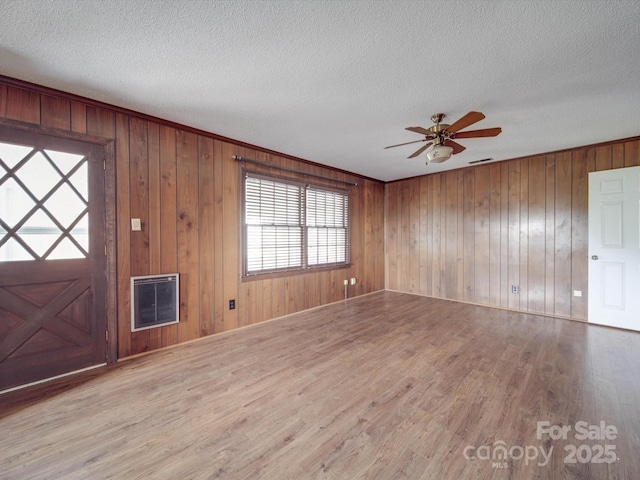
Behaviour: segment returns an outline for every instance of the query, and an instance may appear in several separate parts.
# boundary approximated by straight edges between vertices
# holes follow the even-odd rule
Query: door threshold
[[[107,366],[107,363],[101,363],[103,364],[98,364],[58,375],[21,385],[13,387],[0,391],[0,395],[12,392],[51,381],[69,376],[84,372],[101,367]]]

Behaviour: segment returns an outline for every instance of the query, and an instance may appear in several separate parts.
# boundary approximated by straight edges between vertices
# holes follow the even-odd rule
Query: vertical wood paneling
[[[282,277],[272,279],[272,290],[273,294],[272,299],[272,317],[275,318],[282,316],[286,314],[285,303],[286,292],[285,289],[285,283],[286,279]]]
[[[0,106],[0,112],[4,118],[34,124],[40,124],[41,113],[40,106],[40,95],[32,91],[7,85],[4,100]]]
[[[215,332],[214,273],[215,209],[214,174],[214,141],[208,137],[198,136],[198,220],[199,250],[198,257],[199,279],[200,329],[199,336],[206,336]]]
[[[546,168],[545,187],[545,211],[544,215],[545,247],[545,263],[543,267],[543,273],[545,278],[544,313],[553,315],[555,312],[555,214],[556,209],[555,202],[555,190],[556,166],[555,156],[550,155],[545,157]]]
[[[399,222],[397,211],[398,200],[397,202],[399,182],[394,182],[385,185],[385,217],[387,241],[386,240],[385,253],[385,284],[387,289],[398,290],[399,288],[397,281],[397,263],[398,231],[397,226]]]
[[[130,118],[129,157],[130,214],[131,218],[140,218],[142,231],[131,231],[131,238],[131,272],[132,276],[148,275],[150,273],[149,266],[149,205],[148,197],[149,189],[148,142],[148,123],[142,119]]]
[[[67,100],[42,94],[40,97],[41,109],[41,125],[45,127],[66,130],[71,130],[71,111],[70,102]]]
[[[640,166],[640,141],[636,140],[624,144],[625,148],[624,153],[624,166],[627,167]]]
[[[332,283],[334,272],[322,272],[320,275],[320,279],[321,285],[320,289],[322,293],[322,304],[329,303],[331,298],[333,298],[332,287]],[[274,288],[273,284],[271,288]]]
[[[71,112],[71,131],[82,134],[87,134],[87,124],[86,105],[78,102],[72,101],[70,106]]]
[[[528,247],[528,258],[537,259],[541,261],[529,261],[527,290],[522,292],[527,298],[529,311],[543,313],[545,308],[545,298],[546,284],[545,280],[546,258],[546,238],[545,231],[546,223],[545,219],[546,209],[546,170],[545,157],[541,156],[533,158],[529,162],[528,198],[529,202],[528,217],[529,222],[527,243]]]
[[[151,245],[161,245],[160,214],[161,216],[160,189],[160,152],[159,125],[150,121],[147,126],[148,132],[148,146],[147,150],[148,164],[148,219],[147,236],[149,240],[149,274],[162,273],[161,268],[161,248],[150,248]],[[149,350],[157,349],[163,346],[162,335],[162,327],[149,330]]]
[[[9,99],[8,98],[8,86],[4,84],[0,84],[0,117],[3,118],[7,118],[7,103]]]
[[[463,240],[464,244],[463,253],[464,274],[463,285],[463,294],[461,299],[468,302],[473,302],[475,299],[475,214],[475,182],[474,170],[466,168],[463,172],[463,180],[464,196],[462,209],[463,211]]]
[[[397,233],[407,229],[418,234],[419,253],[420,294],[469,302],[585,320],[587,315],[588,188],[587,175],[592,171],[630,166],[640,163],[640,140],[632,140],[519,159],[425,176],[387,184],[385,189],[386,215],[386,262],[388,275],[395,263],[404,264],[407,258],[416,261],[414,252],[407,248]],[[388,287],[404,291],[401,272],[393,272],[397,282],[388,282]],[[405,192],[402,197],[413,203],[409,206],[393,201],[399,192]],[[520,285],[520,294],[511,293],[511,285]],[[412,212],[407,218],[397,213],[408,209]],[[582,297],[573,297],[573,290],[582,291]],[[415,229],[416,214],[420,218],[419,227]]]
[[[375,268],[374,260],[369,254],[372,250],[372,246],[375,242],[376,238],[372,229],[372,218],[374,214],[372,207],[373,202],[372,199],[373,192],[371,182],[365,182],[364,187],[363,211],[361,216],[364,223],[363,244],[364,256],[364,269],[372,272]],[[362,291],[370,291],[372,285],[371,278],[361,278],[359,282],[363,289]],[[318,284],[321,280],[321,275],[315,275],[316,287],[316,298],[313,306],[321,304],[318,292],[320,292]]]
[[[296,293],[296,277],[286,277],[284,280],[284,302],[283,306],[285,315],[291,314],[295,311]]]
[[[431,275],[432,279],[432,290],[435,297],[440,297],[442,293],[441,288],[441,280],[442,232],[443,230],[441,220],[441,194],[442,174],[437,174],[433,176],[433,192],[432,201],[433,205],[432,220],[433,223],[432,238],[433,263]]]
[[[274,317],[273,312],[273,279],[266,279],[261,281],[262,293],[262,304],[260,305],[262,308],[262,317],[265,321]],[[328,296],[326,287],[322,289],[321,294],[323,295],[322,302],[325,303],[329,303],[329,301],[325,300]],[[325,275],[326,278],[329,278],[329,275]],[[330,283],[329,286],[330,289]]]
[[[161,259],[161,273],[173,273],[178,272],[177,225],[177,172],[176,149],[176,130],[170,127],[160,126],[159,132],[160,138],[159,160],[160,164],[159,219],[160,236],[151,247],[155,250],[159,250]],[[161,327],[162,346],[168,346],[178,343],[178,324]]]
[[[521,161],[520,178],[520,247],[519,251],[520,289],[519,300],[521,309],[525,311],[529,310],[528,300],[529,290],[529,269],[530,265],[529,246],[529,174],[530,161]]]
[[[356,278],[356,286],[349,286],[349,292],[350,296],[354,296],[358,295],[362,286],[362,278],[358,279],[359,275],[359,267],[364,258],[365,244],[365,240],[364,236],[365,232],[364,217],[364,203],[366,185],[362,185],[356,193],[354,188],[350,188],[351,193],[350,197],[351,213],[350,213],[352,229],[351,233],[352,249],[351,267],[349,269],[347,278]],[[304,308],[308,308],[307,303],[307,296],[303,290],[298,296],[298,305],[304,305]],[[302,285],[298,280],[297,285],[297,291],[300,292],[300,288],[304,289],[304,282]],[[303,304],[300,303],[300,299],[305,299]],[[297,306],[296,311],[301,310]]]
[[[593,149],[583,149],[573,152],[572,158],[572,231],[571,235],[572,241],[572,290],[582,291],[583,297],[572,296],[571,313],[572,318],[586,319],[586,304],[588,267],[587,263],[588,239],[588,172],[594,169]]]
[[[239,267],[239,217],[240,213],[239,204],[240,196],[239,192],[240,184],[239,172],[240,168],[237,162],[232,157],[238,153],[236,147],[224,142],[222,150],[223,200],[223,237],[222,248],[224,253],[223,260],[224,329],[228,330],[238,328],[238,310],[239,304],[238,297],[240,276]],[[237,305],[235,310],[228,310],[228,300],[236,299]]]
[[[160,152],[160,129],[158,124],[150,123],[148,125],[148,220],[147,235],[149,243],[149,272],[152,274],[170,272],[162,272],[162,255],[161,248],[150,248],[151,245],[161,245],[161,216],[162,212],[161,205],[161,175]]]
[[[385,257],[384,253],[385,243],[385,235],[384,214],[385,210],[384,191],[385,193],[384,185],[372,181],[368,181],[371,191],[370,201],[367,202],[368,208],[371,212],[369,229],[375,239],[371,244],[371,248],[367,252],[367,257],[372,259],[373,266],[373,270],[364,272],[366,277],[369,278],[369,288],[366,292],[376,291],[385,288]],[[382,224],[380,221],[380,214],[382,211]],[[383,252],[382,256],[378,255],[377,252]]]
[[[129,144],[129,154],[130,218],[140,218],[141,226],[141,231],[131,231],[131,247],[130,270],[131,276],[141,276],[150,274],[149,260],[149,203],[148,199],[149,187],[148,142],[148,122],[135,118],[131,118],[129,124],[130,129]],[[133,352],[141,352],[150,350],[151,333],[149,329],[131,333],[131,347]]]
[[[463,208],[464,202],[464,174],[463,170],[458,170],[456,173],[457,193],[456,205],[457,221],[457,256],[456,260],[457,266],[457,279],[455,299],[463,298],[465,286],[464,281],[464,220],[464,212]]]
[[[523,310],[586,319],[587,296],[587,174],[591,171],[640,165],[640,141],[633,140],[449,172],[384,185],[364,180],[352,190],[352,264],[350,268],[246,282],[240,280],[240,182],[238,164],[230,158],[235,153],[319,174],[334,173],[319,166],[299,162],[190,133],[179,133],[176,144],[176,129],[134,116],[35,90],[0,84],[0,118],[115,140],[117,205],[118,351],[121,357],[343,299],[343,278],[357,277],[357,285],[349,288],[349,297],[384,287]],[[130,335],[129,279],[132,274],[157,272],[181,271],[183,323],[140,335]],[[130,231],[130,216],[142,217],[145,228],[139,237]],[[520,295],[510,294],[511,284],[521,285]],[[234,297],[239,308],[229,312],[227,304]],[[573,290],[582,290],[583,297],[572,297]],[[335,177],[352,179],[340,172]]]
[[[457,172],[452,171],[444,174],[445,180],[445,229],[444,282],[443,280],[445,298],[457,298],[458,252],[458,233],[457,202],[458,198],[457,183]]]
[[[349,287],[349,297],[385,287],[385,263],[396,264],[385,259],[384,208],[390,210],[384,184],[351,176],[340,172],[216,140],[207,135],[178,131],[172,126],[116,111],[106,106],[88,105],[79,99],[38,92],[32,88],[18,88],[0,83],[0,118],[16,120],[76,134],[81,141],[84,134],[115,140],[116,174],[116,198],[118,354],[120,358],[283,315],[307,308],[340,300],[344,297],[343,278],[357,277],[357,285]],[[283,166],[357,182],[360,186],[351,188],[352,216],[352,267],[276,278],[243,282],[241,278],[240,208],[241,190],[240,167],[231,156],[238,154]],[[180,272],[181,323],[133,334],[130,329],[130,276],[151,273],[171,273]],[[412,247],[415,258],[421,256],[420,210],[403,201],[399,190],[393,198],[399,227],[402,216],[406,214],[415,227],[408,227],[403,238]],[[394,262],[401,261],[404,272],[413,271],[413,285],[419,285],[422,280],[418,264],[399,253]],[[131,232],[131,216],[142,219],[143,231]],[[265,172],[297,178],[295,174],[259,167]],[[410,280],[397,269],[393,285]],[[236,299],[237,309],[230,312],[227,306],[230,299]],[[413,195],[418,206],[420,191]],[[411,189],[406,188],[403,195],[410,195]]]
[[[409,217],[410,221],[409,232],[409,266],[408,270],[409,280],[409,292],[415,293],[419,292],[420,278],[420,263],[419,259],[420,249],[419,245],[420,243],[419,235],[420,225],[420,178],[414,178],[409,181]]]
[[[431,294],[429,288],[430,284],[429,280],[430,266],[428,247],[429,222],[430,218],[428,211],[428,177],[424,176],[419,179],[419,207],[418,211],[420,219],[419,224],[418,240],[419,246],[419,255],[418,259],[419,267],[419,293],[423,295]]]
[[[427,246],[427,260],[426,283],[427,287],[426,292],[427,295],[434,295],[433,273],[434,265],[434,210],[433,193],[434,175],[429,175],[427,178],[426,194],[427,208],[426,212],[427,224],[427,238],[426,242]]]
[[[402,291],[410,291],[410,272],[411,256],[406,254],[410,249],[410,181],[401,183],[399,202],[400,224],[399,229],[401,241],[399,251],[403,253],[399,256],[398,267],[398,283]]]
[[[555,202],[554,247],[555,252],[554,263],[554,314],[569,317],[571,316],[571,272],[572,258],[571,254],[572,244],[572,193],[569,187],[572,183],[572,164],[570,151],[556,155],[555,182],[555,191],[554,198]]]
[[[625,160],[625,147],[626,143],[617,143],[612,146],[612,169],[619,168],[623,168]]]
[[[293,277],[295,292],[293,299],[293,307],[291,313],[298,311],[304,310],[308,308],[308,299],[307,292],[305,289],[306,277],[309,275],[297,275]],[[348,277],[350,278],[352,274],[349,272]]]
[[[500,306],[504,308],[508,308],[509,304],[510,287],[509,282],[509,162],[501,162],[501,196],[500,213],[501,218],[500,222],[501,252],[500,258],[501,272]]]
[[[114,112],[103,108],[88,106],[86,109],[87,128],[86,133],[92,135],[108,138],[115,138],[115,116]]]
[[[131,268],[130,263],[131,246],[130,217],[129,130],[129,117],[118,113],[115,118],[117,138],[115,143],[116,165],[116,188],[117,250],[118,260],[117,264],[118,284],[118,357],[122,358],[132,354],[131,345],[131,322],[130,285]]]
[[[384,283],[384,266],[380,269],[380,261],[384,262],[384,258],[375,255],[375,251],[383,251],[384,239],[381,231],[377,226],[376,218],[379,216],[379,212],[384,211],[384,197],[383,190],[376,188],[377,184],[368,180],[364,182],[366,187],[365,193],[363,221],[365,231],[364,238],[364,270],[361,274],[361,280],[363,284],[363,288],[362,293],[373,291],[379,283],[376,278],[383,278]],[[328,277],[325,275],[317,275],[316,289],[318,294],[315,306],[325,303],[322,298],[323,284],[323,279]],[[421,238],[419,233],[417,238]],[[369,276],[365,272],[370,272]],[[382,204],[378,203],[382,200]]]
[[[475,191],[474,214],[475,221],[474,226],[475,235],[474,242],[475,247],[474,256],[475,261],[474,270],[474,302],[481,304],[489,304],[490,292],[490,181],[490,173],[489,166],[479,166],[475,172]]]
[[[605,146],[596,147],[595,154],[595,167],[596,171],[608,170],[612,169],[612,145],[603,145]]]
[[[509,195],[508,214],[509,223],[508,226],[508,256],[509,298],[508,307],[516,310],[520,310],[520,295],[511,292],[511,288],[515,285],[519,285],[521,277],[520,270],[520,225],[521,221],[520,212],[520,192],[521,160],[516,160],[509,163],[509,169],[508,174],[509,178],[508,197]]]
[[[200,325],[199,308],[199,249],[198,222],[199,218],[198,209],[198,167],[197,138],[195,134],[178,130],[176,139],[177,175],[177,212],[178,268],[180,275],[180,322],[178,326],[178,336],[180,342],[186,341],[198,338]]]
[[[213,161],[214,215],[214,243],[213,247],[214,275],[214,332],[220,332],[224,331],[224,293],[223,288],[224,276],[223,249],[219,246],[223,246],[223,195],[224,187],[222,151],[222,144],[219,140],[214,140]]]
[[[490,272],[489,279],[489,299],[488,303],[491,305],[500,305],[501,283],[500,279],[501,269],[500,259],[501,247],[500,221],[501,219],[501,194],[500,189],[501,185],[500,178],[500,164],[495,163],[489,165],[490,177],[489,208],[490,212],[489,227],[489,268]]]

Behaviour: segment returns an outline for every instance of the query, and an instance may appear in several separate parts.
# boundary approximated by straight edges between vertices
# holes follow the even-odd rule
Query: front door
[[[106,292],[104,146],[0,128],[0,391],[6,389],[106,362]]]
[[[640,166],[589,173],[589,273],[588,318],[589,322],[640,331]]]

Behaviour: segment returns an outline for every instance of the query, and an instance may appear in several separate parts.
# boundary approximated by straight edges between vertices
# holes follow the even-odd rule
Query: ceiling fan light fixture
[[[434,145],[427,153],[427,163],[441,163],[447,160],[451,157],[453,152],[453,148],[449,146],[443,145]]]

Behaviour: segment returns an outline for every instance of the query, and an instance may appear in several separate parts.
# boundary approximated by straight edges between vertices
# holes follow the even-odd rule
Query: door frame
[[[117,362],[118,336],[117,306],[118,290],[116,253],[117,255],[116,208],[115,144],[114,139],[56,129],[0,118],[0,126],[22,132],[30,133],[97,145],[103,147],[104,155],[105,184],[104,188],[105,198],[105,233],[106,269],[105,275],[106,283],[105,311],[106,321],[106,364]]]

